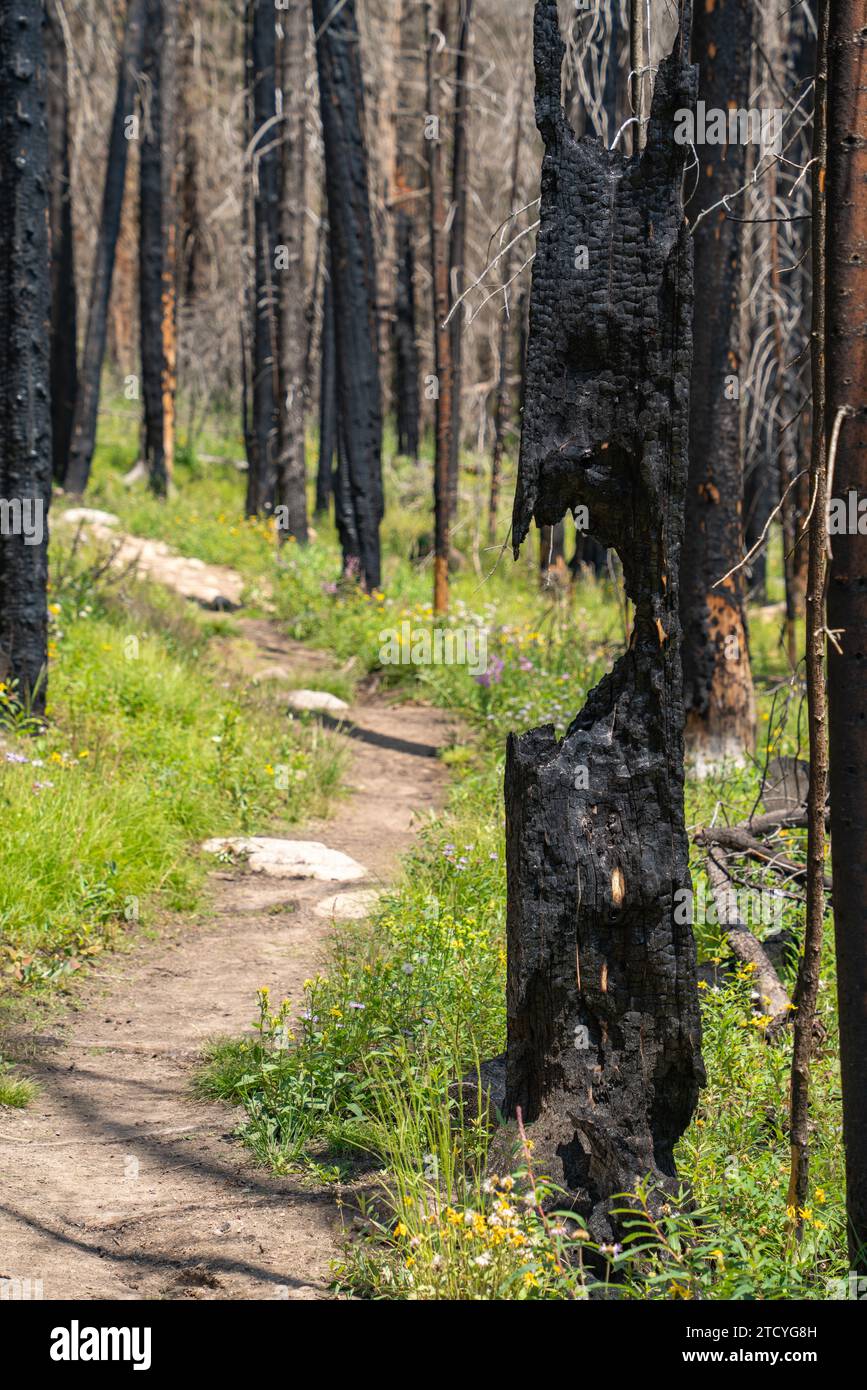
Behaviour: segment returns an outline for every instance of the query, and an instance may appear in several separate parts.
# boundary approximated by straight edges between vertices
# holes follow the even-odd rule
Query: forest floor
[[[297,1001],[327,954],[334,916],[362,910],[334,896],[376,890],[390,879],[413,839],[416,821],[443,803],[447,770],[435,755],[453,739],[454,719],[438,709],[391,702],[374,694],[339,715],[351,748],[344,798],[333,816],[284,831],[291,840],[322,842],[362,865],[363,875],[343,883],[339,864],[320,879],[275,877],[249,871],[243,862],[221,866],[211,874],[208,912],[192,919],[169,915],[155,937],[134,936],[123,953],[104,958],[75,994],[74,1008],[54,1013],[49,1032],[33,1035],[20,1019],[6,1047],[27,1036],[28,1074],[40,1089],[30,1108],[4,1112],[0,1145],[4,1178],[0,1224],[1,1276],[41,1280],[45,1298],[170,1299],[327,1298],[331,1263],[339,1248],[338,1192],[302,1175],[272,1177],[232,1138],[233,1111],[195,1094],[195,1066],[214,1034],[248,1035],[258,990]],[[280,676],[311,686],[331,658],[288,639],[273,621],[240,618],[236,635],[220,639],[223,660],[250,680],[267,668],[275,700],[280,700]],[[223,592],[240,587],[237,576],[211,569],[198,580],[216,579]],[[173,582],[172,561],[164,556],[164,571],[150,577]]]

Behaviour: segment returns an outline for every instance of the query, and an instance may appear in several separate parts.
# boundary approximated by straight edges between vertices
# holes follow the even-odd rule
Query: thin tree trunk
[[[79,372],[79,388],[76,401],[65,487],[68,493],[82,494],[87,487],[96,439],[101,373],[105,354],[109,305],[126,176],[128,144],[127,122],[131,116],[136,92],[136,74],[141,61],[145,0],[129,0],[124,38],[118,65],[116,97],[110,134],[100,219],[97,235],[85,344]]]
[[[453,371],[451,330],[445,323],[449,310],[449,283],[445,228],[446,212],[444,199],[441,131],[439,127],[439,46],[444,37],[447,20],[447,8],[445,2],[440,13],[440,31],[434,29],[432,0],[427,0],[427,26],[428,32],[426,77],[429,130],[427,135],[429,182],[429,224],[435,373],[437,388],[435,423],[434,502],[435,525],[434,562],[434,612],[439,615],[447,613],[449,605],[450,509],[449,502],[449,480],[451,455]]]
[[[253,190],[253,305],[251,381],[252,411],[246,509],[248,516],[263,515],[273,509],[278,445],[278,374],[276,262],[279,192],[279,134],[276,124],[276,14],[272,0],[251,0],[248,27],[250,38],[249,86],[252,92],[251,175]]]
[[[829,655],[831,798],[831,826],[843,1110],[850,1270],[867,1277],[867,1092],[863,1081],[867,1046],[867,876],[867,731],[865,682],[867,618],[867,537],[859,531],[831,537],[828,622],[841,650],[832,644]],[[854,491],[862,501],[867,495],[867,208],[864,194],[867,187],[867,89],[864,78],[864,35],[867,30],[866,0],[836,0],[830,15],[828,179],[829,252],[828,281],[828,426],[841,428],[834,466],[833,496],[846,499]]]
[[[281,11],[283,116],[280,168],[280,249],[286,248],[286,265],[279,268],[279,452],[277,466],[277,503],[282,509],[279,532],[282,541],[292,536],[300,543],[307,542],[305,348],[306,344],[305,249],[306,199],[306,98],[305,87],[309,17],[308,0],[289,0],[288,10]]]
[[[647,31],[647,0],[630,0],[630,58],[632,98],[632,112],[638,123],[632,127],[634,133],[632,145],[634,151],[643,151],[647,138],[647,125],[651,104],[651,81],[649,47],[649,35]]]
[[[336,348],[332,286],[330,272],[326,273],[323,298],[323,316],[320,351],[319,436],[319,454],[317,474],[315,513],[317,517],[327,516],[332,489],[332,465],[338,441],[338,408],[336,370]]]
[[[66,43],[57,0],[48,0],[44,34],[48,74],[47,116],[51,166],[50,216],[52,289],[51,342],[51,379],[53,471],[55,481],[62,485],[68,463],[78,383],[77,364],[77,309],[70,173],[69,130],[69,97]]]
[[[811,1044],[819,982],[825,903],[825,812],[828,790],[828,745],[825,677],[825,609],[827,562],[826,315],[827,269],[827,222],[826,181],[828,142],[828,44],[829,0],[820,0],[817,18],[819,29],[815,91],[812,174],[813,292],[811,342],[813,422],[813,440],[810,473],[812,512],[809,528],[806,655],[810,764],[807,810],[808,823],[806,908],[803,950],[798,971],[791,1080],[790,1146],[791,1160],[788,1202],[793,1229],[800,1238],[809,1185],[809,1092]]]
[[[659,67],[647,145],[640,162],[571,135],[559,99],[563,49],[555,0],[537,0],[535,16],[536,115],[545,146],[541,225],[533,273],[527,391],[513,530],[516,550],[532,523],[555,526],[574,506],[587,505],[594,534],[618,550],[636,617],[629,649],[595,690],[560,742],[549,725],[509,739],[505,787],[508,861],[507,1116],[523,1114],[539,1166],[560,1189],[555,1200],[582,1215],[594,1240],[609,1240],[618,1223],[610,1199],[633,1190],[637,1175],[649,1176],[668,1194],[677,1191],[673,1147],[691,1119],[703,1075],[694,941],[683,905],[690,885],[683,801],[683,760],[678,581],[686,483],[692,304],[692,246],[680,202],[685,150],[673,142],[675,112],[695,107],[695,73],[689,62],[688,18],[672,53]],[[581,233],[590,244],[587,265],[576,265],[575,244]]]
[[[379,527],[383,512],[381,460],[382,427],[378,348],[377,284],[368,181],[368,164],[364,133],[364,101],[359,34],[354,0],[313,0],[313,21],[316,34],[332,271],[340,428],[345,448],[344,463],[358,550],[352,555],[344,548],[344,567],[360,559],[362,580],[370,591],[380,584],[380,552]]]
[[[46,113],[48,75],[42,37],[43,0],[16,0],[16,4],[0,6],[0,319],[0,599],[0,676],[24,707],[39,717],[45,710],[47,659],[47,552],[52,473],[50,322],[51,294],[49,211],[50,160]]]
[[[417,460],[419,451],[419,362],[416,324],[414,222],[407,213],[399,211],[396,218],[397,284],[394,335],[395,357],[395,396],[398,442],[398,453]]]
[[[681,585],[687,750],[702,773],[727,760],[739,761],[752,752],[755,734],[755,711],[746,622],[744,571],[740,569],[719,588],[715,585],[743,556],[743,431],[741,398],[743,249],[741,225],[719,209],[703,220],[694,233],[697,304],[690,425],[690,463]],[[751,0],[719,0],[715,7],[697,6],[693,49],[700,59],[700,93],[708,109],[749,108],[753,11]],[[747,175],[747,145],[708,145],[699,149],[700,181],[694,204],[704,210],[742,185]]]
[[[146,0],[143,76],[146,84],[140,160],[140,305],[142,392],[144,407],[143,453],[151,489],[157,496],[166,496],[172,484],[176,427],[177,345],[177,278],[176,137],[177,97],[176,64],[177,40],[177,0]]]
[[[451,202],[452,206],[452,219],[449,249],[449,278],[450,302],[454,303],[463,292],[465,277],[469,151],[468,142],[469,99],[468,78],[469,56],[472,34],[473,0],[457,0],[459,13],[455,70],[454,125]],[[464,314],[461,308],[451,321],[452,390],[449,473],[448,488],[450,522],[457,515],[462,427],[463,341]]]
[[[490,545],[495,543],[503,453],[505,449],[505,433],[508,420],[508,366],[511,317],[508,304],[504,302],[499,337],[499,368],[493,416],[494,434],[488,514],[488,540]],[[518,196],[523,109],[523,88],[516,103],[515,126],[510,183],[510,212],[516,211]],[[502,283],[508,285],[512,277],[513,258],[510,250],[504,259]],[[509,224],[507,241],[511,241],[514,234],[511,229],[513,224]]]

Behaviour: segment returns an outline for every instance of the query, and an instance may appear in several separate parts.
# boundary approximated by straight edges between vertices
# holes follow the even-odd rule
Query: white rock
[[[346,710],[350,707],[346,702],[327,692],[306,690],[296,690],[289,693],[287,697],[290,708],[301,711],[341,711]]]
[[[313,911],[321,917],[339,920],[360,920],[369,916],[379,897],[377,890],[360,890],[360,891],[330,895],[316,903]]]
[[[236,837],[210,840],[203,845],[205,853],[216,854],[227,851],[247,855],[250,869],[270,876],[281,878],[309,878],[323,881],[346,882],[365,878],[368,870],[349,856],[329,848],[321,842],[307,842],[264,837]]]
[[[119,523],[119,519],[116,515],[100,510],[99,509],[81,508],[72,508],[59,513],[52,519],[74,525],[96,526],[115,526]]]

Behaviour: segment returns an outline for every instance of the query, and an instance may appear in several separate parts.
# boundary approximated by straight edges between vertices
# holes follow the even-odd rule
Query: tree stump
[[[569,509],[587,507],[591,534],[618,552],[636,617],[628,651],[597,687],[560,742],[549,725],[509,739],[506,774],[508,889],[508,1033],[506,1117],[521,1113],[533,1145],[534,1167],[563,1188],[598,1240],[612,1236],[611,1199],[647,1176],[669,1193],[675,1189],[674,1145],[690,1121],[703,1077],[693,932],[675,920],[676,894],[690,885],[683,805],[683,714],[678,588],[687,465],[692,299],[692,251],[680,201],[685,149],[673,141],[674,112],[695,107],[696,72],[688,63],[686,24],[658,72],[646,147],[640,158],[607,150],[596,137],[576,138],[560,105],[560,75],[563,51],[554,0],[537,0],[535,19],[536,116],[545,143],[540,231],[533,275],[526,404],[513,527],[515,555],[531,524],[555,526]]]

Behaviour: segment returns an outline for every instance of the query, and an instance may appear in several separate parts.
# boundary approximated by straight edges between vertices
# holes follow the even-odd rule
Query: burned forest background
[[[363,888],[299,910],[327,965],[278,1004],[259,987],[256,1031],[209,1044],[197,1061],[199,1093],[243,1108],[240,1142],[277,1176],[302,1172],[323,1189],[357,1180],[371,1154],[387,1179],[327,1288],[340,1295],[389,1298],[858,1299],[867,1296],[867,856],[864,634],[867,581],[867,165],[866,0],[98,0],[0,0],[0,784],[14,829],[0,901],[0,974],[21,1039],[27,990],[63,991],[142,914],[190,912],[214,859],[239,892],[288,843],[304,878]],[[353,740],[379,750],[384,852],[370,823],[353,825]],[[338,851],[333,873],[305,860],[334,817],[368,848],[376,873]],[[53,847],[36,888],[25,870],[39,837]],[[13,1061],[0,1008],[0,1106]],[[436,760],[435,776],[410,775],[399,757]]]

